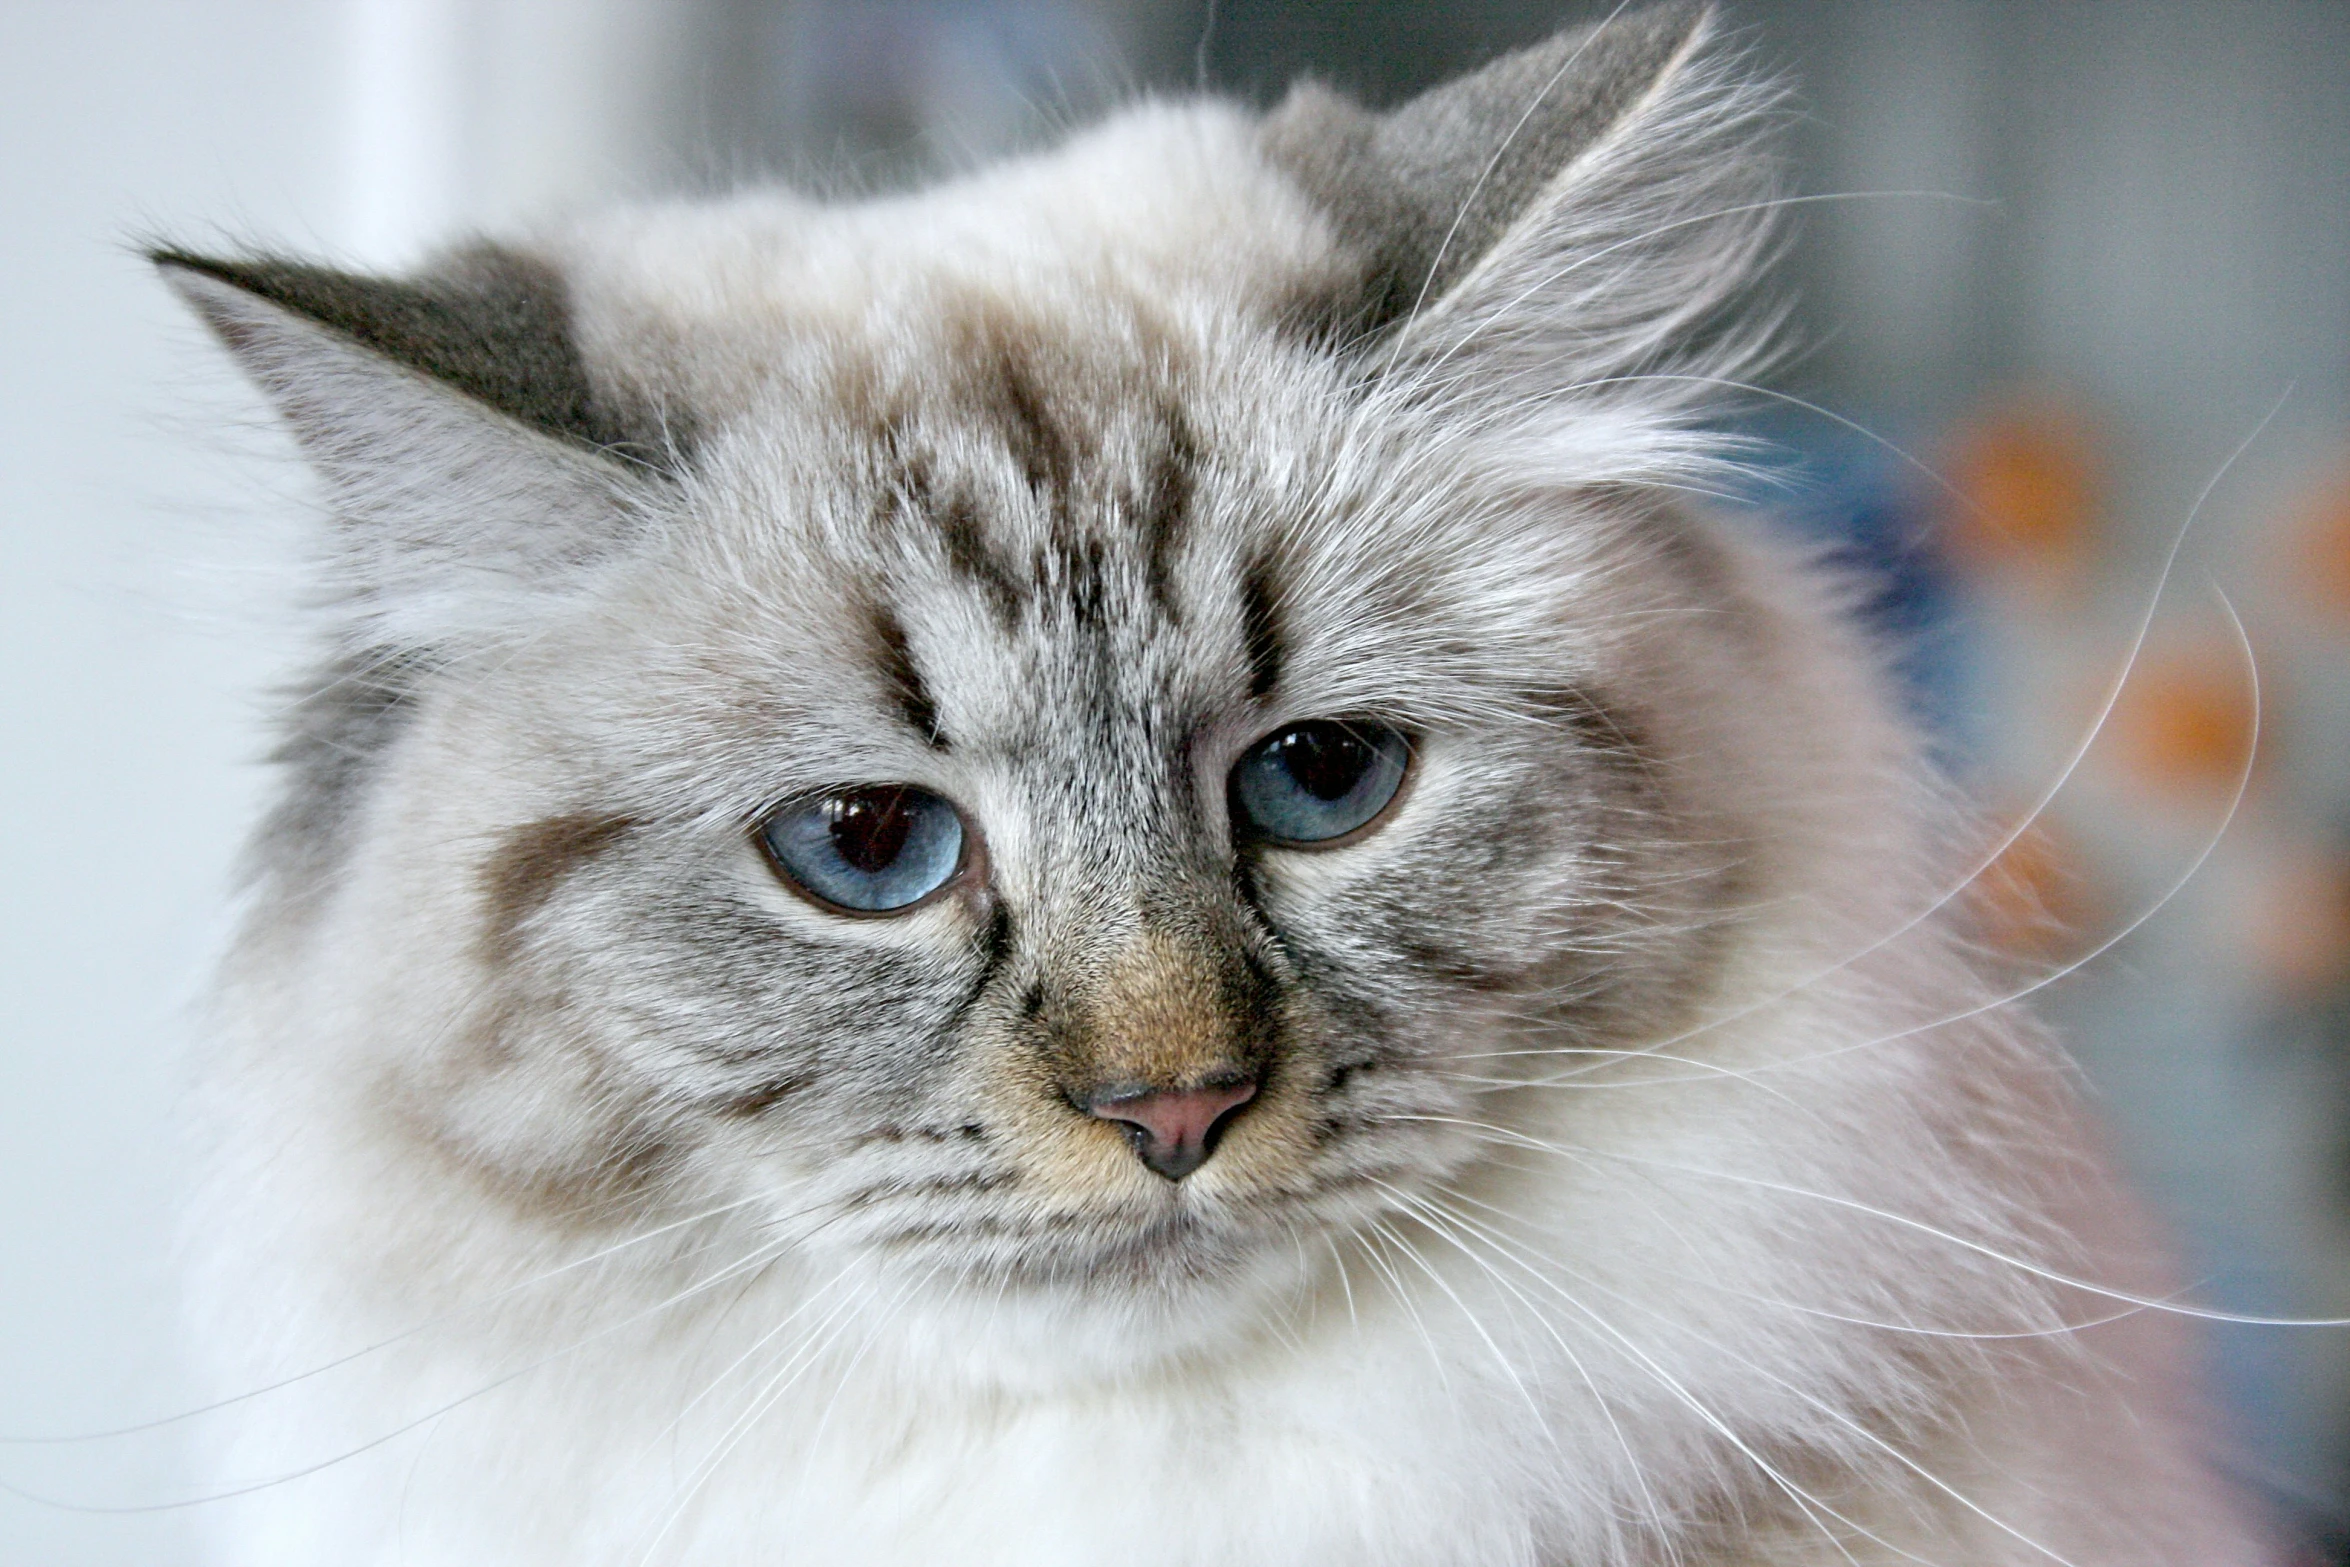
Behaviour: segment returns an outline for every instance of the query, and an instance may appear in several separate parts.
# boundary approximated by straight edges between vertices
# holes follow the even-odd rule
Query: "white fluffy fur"
[[[193,1225],[198,1342],[233,1408],[211,1464],[223,1561],[372,1567],[1079,1563],[1518,1567],[1650,1563],[2233,1564],[2261,1555],[2204,1464],[2185,1342],[2173,1322],[2051,1277],[2159,1288],[2128,1203],[2107,1183],[2052,1050],[1961,952],[1947,904],[1967,871],[1948,816],[1825,574],[1741,530],[1704,523],[1726,634],[1655,615],[1622,560],[1541,519],[1574,514],[1593,487],[1701,483],[1716,450],[1691,433],[1692,377],[1721,371],[1672,347],[1719,306],[1762,244],[1750,183],[1674,173],[1743,159],[1752,95],[1709,58],[1671,76],[1453,289],[1390,342],[1391,385],[1295,459],[1315,493],[1380,499],[1311,537],[1332,619],[1293,700],[1307,714],[1378,699],[1379,628],[1345,624],[1349,562],[1443,545],[1489,562],[1496,617],[1535,625],[1568,605],[1619,607],[1589,634],[1709,767],[1706,801],[1753,844],[1752,892],[1708,981],[1630,1058],[1526,1058],[1505,1006],[1464,1003],[1445,1047],[1454,1072],[1492,1080],[1444,1143],[1457,1172],[1190,1290],[975,1289],[896,1270],[791,1227],[822,1159],[709,1163],[626,1224],[582,1233],[516,1213],[417,1153],[399,1109],[405,1071],[471,1015],[472,862],[506,828],[562,803],[570,726],[638,724],[680,811],[724,739],[658,729],[660,681],[614,691],[582,637],[672,649],[688,632],[668,586],[699,570],[768,595],[811,592],[750,496],[794,494],[827,451],[788,393],[832,338],[975,289],[1091,321],[1090,295],[1151,298],[1191,342],[1219,343],[1268,277],[1311,280],[1340,266],[1328,222],[1256,152],[1250,120],[1220,106],[1139,108],[1047,154],[915,198],[827,209],[779,195],[624,212],[541,240],[568,273],[590,360],[660,366],[655,396],[731,430],[697,491],[625,498],[631,529],[529,530],[507,515],[614,509],[590,464],[341,345],[283,340],[261,371],[346,434],[322,463],[372,553],[353,572],[369,638],[429,644],[481,678],[420,713],[346,833],[351,856],[315,903],[258,917],[229,976],[205,1109],[219,1145]],[[547,716],[498,683],[579,655],[582,715]],[[434,1109],[518,1138],[544,1109],[510,1085]],[[1295,371],[1245,360],[1268,408],[1311,405]],[[628,553],[664,511],[706,530],[692,549]],[[1430,748],[1425,799],[1468,788],[1475,758]],[[1428,683],[1415,710],[1484,722],[1474,689]],[[926,913],[868,938],[910,952],[937,936]],[[910,628],[919,652],[957,638],[945,611]],[[1475,492],[1486,520],[1460,533],[1457,498]],[[764,888],[777,921],[820,918]],[[713,850],[711,877],[758,876]],[[467,473],[411,493],[399,475]]]

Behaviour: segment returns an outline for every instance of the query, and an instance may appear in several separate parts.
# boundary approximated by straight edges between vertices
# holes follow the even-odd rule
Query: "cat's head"
[[[1771,659],[1713,549],[1667,500],[1710,460],[1690,413],[1734,350],[1719,319],[1764,244],[1760,95],[1727,69],[1701,10],[1668,6],[1553,40],[1383,115],[1307,87],[1262,119],[1225,106],[1141,107],[1050,151],[919,195],[830,208],[775,195],[629,211],[384,282],[276,260],[158,259],[278,405],[325,481],[333,659],[293,712],[290,797],[264,833],[260,908],[244,962],[308,1073],[338,1085],[399,1161],[533,1223],[622,1227],[751,1196],[759,1223],[806,1254],[885,1259],[974,1286],[1129,1292],[1270,1268],[1490,1156],[1523,1048],[1633,1043],[1704,991],[1732,905],[1758,897],[1743,801],[1778,778],[1744,672]]]

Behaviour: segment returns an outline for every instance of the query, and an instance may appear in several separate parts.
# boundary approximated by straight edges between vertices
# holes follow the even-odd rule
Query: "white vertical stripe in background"
[[[402,267],[459,222],[467,207],[465,142],[469,24],[481,6],[468,0],[346,0],[344,54],[339,64],[347,85],[344,103],[345,211],[342,218],[348,253],[359,265]]]

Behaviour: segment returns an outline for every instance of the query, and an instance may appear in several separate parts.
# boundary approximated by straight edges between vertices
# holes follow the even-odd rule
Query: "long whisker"
[[[1671,1544],[1662,1503],[1653,1491],[1644,1466],[1616,1414],[1612,1401],[1599,1387],[1583,1359],[1568,1342],[1548,1313],[1542,1310],[1487,1260],[1463,1242],[1443,1220],[1443,1211],[1423,1199],[1381,1180],[1372,1183],[1428,1223],[1431,1231],[1446,1240],[1524,1307],[1562,1353],[1590,1394],[1624,1458],[1660,1539],[1666,1540],[1672,1555],[1678,1559],[1678,1547]]]
[[[2256,657],[2247,632],[2231,600],[2213,586],[2245,661],[2252,728],[2231,794],[2221,818],[2184,869],[2148,905],[2085,952],[2030,981],[1990,1000],[1891,1032],[1827,1049],[1759,1062],[1739,1069],[1739,1075],[1755,1077],[1762,1073],[1808,1065],[1963,1023],[2026,999],[2100,959],[2135,934],[2185,891],[2219,848],[2241,810],[2255,770],[2262,717],[2262,699]],[[1802,986],[1792,987],[1650,1046],[1637,1046],[1611,1053],[1614,1060],[1646,1058],[1659,1049],[1694,1038],[1796,995]],[[1608,1064],[1600,1061],[1564,1071],[1542,1086],[1643,1087],[1696,1081],[1691,1075],[1581,1082]],[[1854,960],[1850,958],[1805,980],[1807,987]],[[1882,938],[1863,953],[1883,946]],[[1916,919],[1901,929],[1916,928]]]
[[[1663,1054],[1640,1048],[1611,1049],[1596,1047],[1527,1047],[1521,1049],[1445,1057],[1446,1061],[1511,1057],[1515,1058],[1584,1055],[1600,1058],[1589,1070],[1576,1068],[1545,1077],[1514,1078],[1439,1070],[1431,1074],[1464,1084],[1508,1090],[1560,1088],[1583,1090],[1691,1082],[1715,1076],[1750,1083],[1808,1117],[1819,1114],[1816,1108],[1756,1078],[1751,1068],[1735,1067],[1697,1057]],[[1602,1064],[1631,1060],[1658,1061],[1692,1068],[1687,1075],[1626,1080],[1611,1078],[1586,1079]]]
[[[739,1355],[707,1380],[702,1390],[680,1406],[679,1411],[646,1441],[639,1456],[648,1454],[685,1421],[695,1408],[715,1393],[746,1363],[764,1351],[768,1345],[794,1325],[848,1275],[849,1269],[845,1264],[821,1285],[809,1291],[797,1306],[759,1336]]]
[[[1491,1123],[1456,1117],[1394,1114],[1385,1119],[1434,1122],[1466,1128],[1518,1147],[1579,1160],[1606,1159],[1760,1189],[1821,1202],[1867,1216],[1940,1240],[2047,1282],[2136,1308],[2229,1325],[2272,1327],[2350,1327],[2350,1317],[2282,1317],[2220,1311],[2122,1291],[2033,1262],[1911,1216],[1853,1198],[1762,1178],[1581,1145],[1552,1142]]]
[[[1384,1246],[1392,1239],[1375,1222],[1367,1232],[1383,1242],[1379,1251],[1366,1244],[1362,1247],[1363,1254],[1385,1278],[1395,1299],[1413,1322],[1422,1339],[1441,1386],[1449,1389],[1449,1376],[1444,1359],[1410,1291],[1384,1254]]]
[[[2206,483],[2169,546],[2153,592],[2137,624],[2121,668],[2109,686],[2094,721],[2025,816],[1971,866],[1957,882],[1897,927],[1792,985],[1656,1043],[1656,1048],[1668,1048],[1741,1020],[1795,996],[1877,952],[1938,914],[1984,875],[2032,828],[2076,772],[2109,719],[2149,637],[2153,620],[2187,538],[2209,498],[2229,470],[2246,453],[2284,406],[2281,397]],[[2226,819],[2231,822],[2249,781],[2254,748],[2248,747],[2246,761]],[[2221,598],[2250,662],[2250,643],[2233,608],[2222,593]],[[2190,872],[2200,868],[2217,844],[2216,836],[2195,859]],[[2256,700],[2258,683],[2256,662],[2249,667]],[[2151,911],[2125,929],[2125,935],[2149,918]]]
[[[1394,1241],[1410,1259],[1452,1303],[1511,1381],[1519,1396],[1555,1450],[1559,1446],[1556,1434],[1551,1430],[1545,1413],[1517,1369],[1475,1313],[1436,1268],[1382,1219],[1373,1223],[1374,1227]]]
[[[1336,1238],[1325,1232],[1324,1242],[1329,1251],[1347,1308],[1350,1327],[1359,1333],[1360,1321],[1346,1263],[1338,1248]]]
[[[855,1301],[844,1301],[820,1326],[823,1338],[807,1340],[752,1400],[691,1478],[640,1557],[640,1567],[649,1562],[662,1541],[690,1507],[693,1500],[752,1431],[846,1333],[854,1322],[848,1313],[872,1301],[875,1292],[869,1285]],[[901,1304],[945,1267],[943,1263],[935,1264],[919,1278],[907,1281],[872,1318],[859,1347],[837,1374],[833,1392],[809,1442],[801,1478],[803,1486],[826,1424],[846,1383]]]
[[[2062,1567],[2075,1567],[2068,1558],[2020,1531],[1924,1467],[1897,1446],[1851,1417],[1848,1413],[1724,1344],[1716,1337],[1676,1322],[1671,1325],[1764,1378],[1856,1435],[1995,1528]],[[1578,1273],[1577,1280],[1636,1310],[1669,1322],[1652,1308]]]
[[[1434,281],[1440,271],[1460,228],[1502,160],[1555,87],[1582,58],[1594,40],[1623,13],[1632,0],[1621,0],[1590,30],[1548,80],[1530,96],[1520,116],[1497,145],[1459,203],[1409,309],[1390,337],[1390,351],[1380,373],[1391,371],[1405,330],[1418,319]]]
[[[2262,717],[2260,683],[2249,636],[2231,601],[2215,588],[2246,660],[2251,708],[2251,733],[2239,773],[2223,817],[2191,861],[2149,905],[2086,952],[2029,983],[1973,1007],[1869,1039],[1822,1051],[1755,1064],[1751,1072],[1803,1065],[1915,1036],[1962,1023],[2026,999],[2094,962],[2127,940],[2184,892],[2220,846],[2241,809],[2254,772]]]
[[[700,1280],[664,1300],[610,1324],[361,1443],[333,1455],[264,1480],[195,1497],[123,1506],[94,1506],[43,1496],[0,1479],[0,1490],[26,1501],[73,1513],[130,1515],[173,1511],[249,1495],[320,1472],[382,1446],[461,1407],[640,1322],[651,1319],[752,1268],[763,1267],[789,1248],[789,1241],[770,1241],[708,1278]]]
[[[1881,1451],[1974,1514],[2061,1567],[2075,1567],[2066,1557],[2023,1533],[1947,1483],[1877,1433],[1869,1430],[1847,1413],[1723,1344],[1720,1340],[1661,1313],[1553,1259],[1544,1259],[1484,1226],[1476,1226],[1477,1232],[1498,1250],[1516,1253],[1521,1267],[1530,1267],[1531,1262],[1545,1262],[1606,1296],[1654,1318],[1733,1359],[1795,1396]]]
[[[1585,253],[1532,283],[1503,304],[1484,315],[1425,367],[1424,374],[1430,375],[1492,325],[1509,315],[1538,293],[1578,271],[1602,261],[1620,251],[1638,246],[1685,228],[1740,217],[1756,217],[1786,208],[1843,201],[1887,198],[1932,199],[1982,206],[1996,204],[1943,191],[1913,190],[1888,190],[1826,193],[1777,197],[1733,204],[1675,218]]]
[[[807,1457],[803,1460],[801,1482],[803,1487],[830,1420],[848,1381],[886,1327],[891,1326],[892,1316],[908,1299],[925,1288],[946,1266],[942,1261],[932,1265],[921,1277],[907,1284],[874,1319],[858,1349],[842,1368],[834,1384],[833,1392],[807,1440]]]
[[[1717,1414],[1621,1330],[1554,1279],[1538,1271],[1497,1244],[1497,1251],[1561,1298],[1565,1304],[1611,1340],[1658,1383],[1743,1456],[1790,1499],[1847,1561],[1854,1561],[1848,1548],[1814,1513],[1814,1508],[1857,1534],[1922,1567],[1939,1567],[1882,1538],[1803,1488],[1766,1459]]]
[[[143,1422],[98,1431],[56,1436],[0,1436],[0,1446],[30,1446],[82,1444],[142,1434],[225,1410],[339,1369],[460,1318],[488,1308],[516,1294],[649,1241],[760,1201],[755,1195],[709,1208],[634,1236],[418,1322],[409,1328],[306,1370],[226,1398]]]
[[[788,1392],[844,1330],[843,1326],[857,1307],[869,1301],[872,1292],[869,1285],[857,1295],[838,1300],[817,1325],[814,1333],[804,1338],[728,1427],[694,1470],[639,1555],[639,1565],[644,1567],[688,1510],[701,1489],[761,1418]]]
[[[1912,1322],[1893,1321],[1864,1317],[1739,1289],[1705,1275],[1676,1270],[1663,1270],[1663,1276],[1751,1303],[1871,1330],[1958,1341],[1994,1343],[2067,1337],[2139,1315],[2147,1308],[2132,1304],[2102,1316],[2059,1322],[2043,1328],[1984,1330],[1931,1327]],[[1516,1222],[1519,1216],[1456,1187],[1444,1188],[1451,1202],[1468,1204],[1493,1216],[1496,1223]],[[1529,1251],[1529,1255],[1565,1269],[1565,1263]]]

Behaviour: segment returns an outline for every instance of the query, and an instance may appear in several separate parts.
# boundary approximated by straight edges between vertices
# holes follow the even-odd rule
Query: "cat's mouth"
[[[1030,1104],[954,1138],[876,1142],[831,1176],[839,1182],[824,1208],[826,1238],[906,1268],[940,1271],[992,1287],[1007,1283],[1125,1287],[1213,1279],[1327,1235],[1370,1223],[1447,1161],[1430,1158],[1437,1128],[1369,1115],[1343,1096],[1304,1091],[1295,1076],[1212,1084],[1167,1104],[1109,1094],[1098,1108]]]
[[[995,1269],[1033,1270],[1052,1275],[1108,1267],[1154,1268],[1173,1258],[1203,1259],[1242,1247],[1253,1225],[1240,1221],[1225,1205],[1205,1203],[1172,1189],[1155,1203],[1130,1202],[1096,1207],[1025,1211],[988,1205],[967,1213],[913,1216],[873,1233],[868,1243],[886,1254],[927,1260],[947,1253]]]
[[[951,1212],[868,1212],[858,1243],[901,1267],[949,1273],[985,1290],[1008,1286],[1153,1291],[1206,1284],[1244,1272],[1271,1252],[1294,1252],[1298,1236],[1347,1230],[1385,1208],[1386,1183],[1357,1172],[1333,1173],[1329,1178],[1286,1189],[1231,1189],[1186,1181],[1108,1201],[1049,1205],[1025,1201],[1021,1182],[1004,1181]]]

